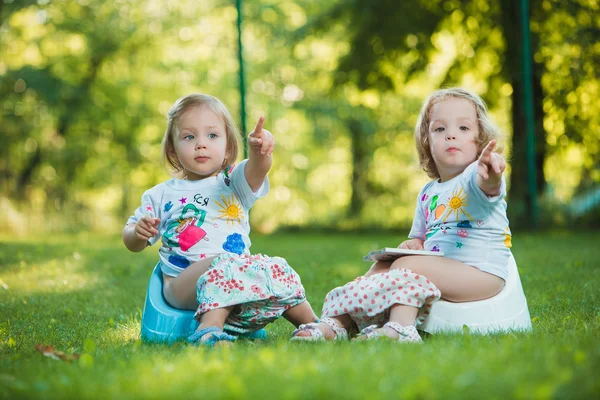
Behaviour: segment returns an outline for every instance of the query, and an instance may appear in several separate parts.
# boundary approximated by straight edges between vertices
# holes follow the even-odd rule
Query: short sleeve
[[[245,167],[248,160],[246,159],[232,169],[231,176],[231,188],[240,200],[244,208],[250,209],[258,199],[264,197],[268,194],[270,187],[268,176],[266,176],[260,188],[255,192],[253,192],[246,179],[245,174]]]
[[[161,219],[162,224],[162,219],[160,205],[160,198],[157,194],[156,188],[153,188],[143,193],[141,200],[141,205],[137,208],[132,216],[127,221],[126,225],[138,223],[137,222],[146,215],[148,215]],[[148,240],[150,245],[154,244],[160,239],[160,234],[159,234]]]
[[[415,214],[413,220],[412,227],[408,237],[412,239],[413,238],[424,240],[426,232],[426,219],[424,214],[423,209],[420,205],[420,200],[428,185],[421,190],[421,191],[417,197],[415,209]]]

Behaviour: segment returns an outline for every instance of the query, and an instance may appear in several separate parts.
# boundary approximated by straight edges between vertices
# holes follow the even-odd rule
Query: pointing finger
[[[481,164],[482,163],[486,164],[490,162],[491,154],[496,142],[495,140],[491,140],[486,146],[481,153],[479,159],[479,163]]]
[[[252,134],[255,136],[260,137],[262,134],[263,126],[265,118],[264,116],[261,116],[258,121],[256,125]]]
[[[486,146],[482,152],[482,157],[489,157],[496,143],[496,141],[495,140],[491,140]]]

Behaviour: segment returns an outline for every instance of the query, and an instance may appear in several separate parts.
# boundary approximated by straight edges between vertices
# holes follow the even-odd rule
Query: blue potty
[[[178,340],[187,338],[195,331],[199,324],[194,318],[195,311],[177,309],[168,305],[162,294],[163,279],[161,270],[159,265],[157,264],[150,278],[141,323],[141,339],[147,342],[171,343]],[[266,339],[266,330],[262,329],[247,335],[241,336],[248,339]],[[236,336],[238,334],[234,332],[227,332]]]

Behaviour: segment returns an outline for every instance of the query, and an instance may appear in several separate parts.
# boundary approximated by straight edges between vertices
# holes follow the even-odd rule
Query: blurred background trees
[[[494,119],[507,135],[504,142],[511,163],[509,201],[512,225],[528,226],[525,136],[519,104],[522,98],[518,0],[421,1],[399,2],[389,0],[320,2],[312,0],[282,1],[242,1],[244,55],[247,87],[247,125],[250,129],[260,115],[267,115],[266,125],[276,136],[275,164],[270,174],[272,193],[253,208],[254,227],[267,232],[286,226],[341,228],[403,228],[410,225],[417,191],[428,179],[418,166],[412,135],[421,102],[430,92],[442,86],[463,86],[480,94],[490,106]],[[107,2],[92,0],[0,0],[0,189],[0,217],[4,228],[14,231],[48,230],[119,229],[138,203],[141,192],[169,176],[160,161],[160,143],[165,127],[165,112],[178,97],[194,91],[210,93],[224,101],[234,115],[240,116],[235,1],[208,1],[126,0]],[[537,186],[542,213],[541,226],[582,224],[599,225],[600,91],[597,67],[600,60],[600,5],[594,0],[531,0],[530,20],[533,49]]]

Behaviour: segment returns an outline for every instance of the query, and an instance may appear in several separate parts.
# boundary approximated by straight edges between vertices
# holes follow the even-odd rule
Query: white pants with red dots
[[[417,327],[423,323],[428,315],[432,304],[442,296],[439,289],[427,278],[408,269],[393,269],[386,273],[372,275],[367,277],[361,276],[343,286],[335,288],[326,295],[321,317],[334,317],[348,314],[357,325],[359,330],[371,325],[381,326],[389,320],[389,308],[396,304],[400,304],[415,307],[419,309],[415,324]]]

